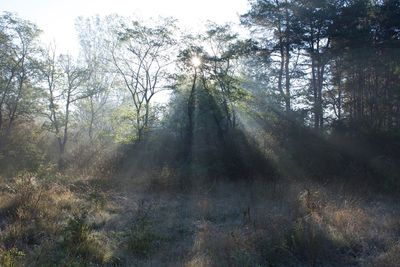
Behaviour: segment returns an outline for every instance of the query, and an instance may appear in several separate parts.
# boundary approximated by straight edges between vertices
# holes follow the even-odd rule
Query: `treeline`
[[[76,23],[81,45],[80,55],[61,54],[55,44],[45,45],[39,43],[40,31],[37,26],[10,13],[5,13],[0,17],[1,43],[0,152],[6,163],[18,162],[24,165],[36,168],[40,161],[47,161],[41,155],[46,155],[51,162],[56,162],[59,169],[64,169],[73,149],[77,155],[84,151],[86,158],[93,158],[99,148],[141,139],[151,123],[153,127],[160,118],[161,105],[149,105],[155,94],[165,89],[171,72],[166,71],[168,66],[173,62],[171,50],[175,42],[172,37],[173,20],[161,20],[157,25],[147,26],[143,23],[116,16],[110,16],[103,19],[97,17],[89,19],[78,18]]]
[[[265,0],[251,1],[251,10],[242,16],[242,22],[251,29],[256,46],[255,52],[266,66],[263,75],[268,78],[272,94],[278,97],[287,112],[294,110],[302,111],[301,118],[309,125],[321,130],[330,126],[361,130],[372,130],[385,131],[399,127],[399,106],[400,12],[400,2],[396,0],[378,1],[357,0],[353,1],[329,0],[315,1]]]
[[[287,120],[325,134],[338,131],[352,135],[363,132],[398,132],[400,116],[400,0],[376,1],[359,0],[355,1],[331,0],[315,1],[251,0],[249,10],[241,16],[242,25],[249,30],[251,38],[247,40],[227,25],[208,24],[205,33],[182,33],[173,18],[145,21],[113,15],[104,17],[78,18],[75,22],[81,46],[78,56],[59,53],[55,44],[45,45],[39,43],[40,31],[37,26],[10,13],[4,13],[0,18],[0,156],[2,169],[38,169],[45,162],[53,162],[60,170],[70,166],[92,166],[101,154],[118,144],[142,142],[158,133],[182,140],[181,158],[190,158],[195,136],[211,123],[198,123],[202,113],[208,113],[204,120],[212,121],[213,132],[222,146],[228,147],[232,139],[226,138],[241,127],[252,127],[246,117]],[[211,145],[206,139],[202,145]]]
[[[233,103],[239,100],[244,93],[238,78],[239,58],[245,51],[245,42],[239,40],[238,35],[232,32],[229,26],[219,26],[210,22],[207,32],[201,35],[182,33],[172,18],[162,18],[152,21],[142,21],[115,15],[103,17],[79,18],[75,21],[81,47],[78,55],[63,54],[58,52],[55,44],[45,45],[39,43],[40,30],[34,24],[9,13],[4,13],[1,17],[1,107],[0,148],[4,170],[15,163],[20,168],[37,169],[41,162],[49,161],[55,163],[60,171],[69,165],[91,166],[100,152],[114,147],[119,144],[141,142],[158,129],[170,129],[184,138],[186,145],[189,141],[186,133],[193,130],[195,121],[190,119],[197,105],[196,87],[207,88],[214,101],[212,108],[221,112],[215,112],[213,118],[217,123],[219,134],[235,126]],[[199,66],[193,63],[193,58],[198,58]],[[179,108],[185,111],[178,113]]]

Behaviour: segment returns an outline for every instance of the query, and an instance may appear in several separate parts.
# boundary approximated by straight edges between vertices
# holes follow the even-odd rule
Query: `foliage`
[[[400,126],[399,53],[400,5],[398,0],[377,1],[345,0],[251,0],[249,10],[241,16],[243,25],[251,32],[247,41],[229,24],[219,25],[209,21],[203,33],[180,32],[173,18],[146,21],[115,15],[76,19],[81,49],[77,56],[61,54],[53,46],[45,47],[37,42],[40,32],[34,24],[7,12],[0,16],[0,266],[67,266],[315,266],[398,265],[399,209],[396,204],[400,188]]]
[[[19,265],[20,259],[24,257],[25,256],[24,252],[17,250],[19,249],[14,248],[8,249],[10,250],[5,250],[1,248],[0,249],[0,262],[1,266],[8,267],[20,266]]]

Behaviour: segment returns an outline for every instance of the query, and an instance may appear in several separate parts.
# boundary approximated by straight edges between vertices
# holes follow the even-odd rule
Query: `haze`
[[[0,28],[0,266],[176,267],[348,267],[400,267],[400,0],[295,0],[97,1],[14,1],[1,3]]]
[[[75,29],[75,19],[79,16],[88,17],[96,15],[107,15],[115,13],[120,15],[127,16],[135,15],[144,19],[152,17],[164,16],[170,16],[178,19],[180,27],[194,30],[202,28],[202,23],[209,20],[219,23],[231,22],[238,23],[239,21],[238,16],[241,11],[247,9],[248,4],[246,0],[204,0],[200,2],[193,0],[148,0],[144,1],[136,0],[116,0],[112,1],[102,0],[36,0],[32,1],[26,0],[4,0],[0,5],[0,11],[6,11],[16,13],[20,16],[35,23],[43,30],[42,39],[46,43],[55,41],[59,50],[64,52],[77,53],[79,46]]]

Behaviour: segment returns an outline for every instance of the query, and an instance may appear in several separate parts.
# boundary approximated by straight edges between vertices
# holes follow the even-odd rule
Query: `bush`
[[[44,142],[44,136],[41,131],[37,126],[30,124],[21,124],[16,126],[12,135],[7,140],[6,146],[4,148],[0,153],[0,173],[8,176],[12,176],[21,171],[35,172],[41,164],[47,163],[45,151],[40,143],[48,143],[48,139]]]
[[[135,255],[141,257],[145,257],[149,255],[154,249],[160,239],[154,232],[152,224],[146,217],[139,217],[134,224],[129,233],[127,244],[129,251]]]
[[[37,215],[38,208],[39,202],[42,196],[41,190],[35,174],[27,172],[23,172],[14,178],[11,182],[6,184],[6,190],[10,193],[12,197],[7,204],[2,207],[1,214],[20,220],[27,220]]]
[[[84,213],[82,214],[74,215],[68,222],[66,226],[63,230],[63,239],[62,246],[66,252],[75,258],[80,258],[85,261],[94,263],[103,264],[111,262],[112,258],[112,254],[95,236],[93,232],[93,227],[87,223],[86,219],[87,215]]]
[[[0,246],[0,266],[5,267],[9,267],[20,266],[22,260],[25,255],[24,253],[16,248],[15,247],[7,250],[3,249]]]

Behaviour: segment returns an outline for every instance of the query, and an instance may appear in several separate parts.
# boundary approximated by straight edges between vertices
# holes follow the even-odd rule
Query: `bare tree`
[[[72,105],[79,100],[89,97],[92,93],[82,89],[84,84],[89,76],[87,69],[77,64],[70,55],[62,55],[57,58],[55,48],[50,48],[47,52],[46,58],[42,63],[40,68],[42,76],[47,92],[46,96],[48,104],[48,109],[46,114],[50,122],[50,128],[55,134],[59,150],[59,168],[61,169],[65,167],[65,151],[69,136],[69,131],[71,111]]]
[[[112,17],[101,18],[97,16],[90,18],[78,18],[76,22],[76,26],[79,36],[81,47],[81,56],[87,66],[90,73],[90,77],[85,84],[85,89],[88,93],[89,97],[79,101],[79,118],[83,123],[90,141],[92,143],[96,135],[96,125],[98,125],[105,108],[112,98],[110,95],[115,82],[115,74],[110,71],[112,65],[109,59],[110,45],[109,39],[112,38],[111,33],[106,30],[110,25],[108,25],[109,21]]]
[[[117,32],[119,41],[112,51],[112,58],[116,71],[122,79],[124,84],[130,95],[136,115],[136,121],[135,126],[137,138],[140,142],[144,133],[149,128],[150,105],[154,96],[161,91],[166,89],[166,80],[168,77],[168,69],[173,61],[171,56],[172,48],[175,42],[172,36],[172,31],[175,22],[170,19],[163,19],[157,26],[149,26],[137,21],[122,24],[122,29]]]

